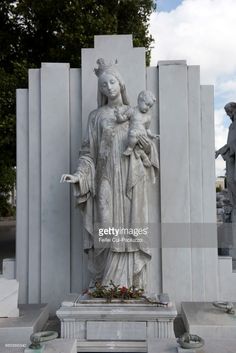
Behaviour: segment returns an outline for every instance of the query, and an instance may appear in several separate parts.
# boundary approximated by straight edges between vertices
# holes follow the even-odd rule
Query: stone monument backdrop
[[[68,186],[60,183],[60,176],[67,171],[73,173],[77,168],[78,155],[86,128],[89,113],[97,107],[97,82],[93,71],[98,58],[104,58],[106,62],[118,60],[120,73],[124,78],[132,106],[136,106],[137,96],[143,90],[150,90],[158,100],[152,110],[152,121],[151,130],[160,136],[160,179],[149,191],[149,220],[152,230],[153,249],[147,277],[149,293],[168,292],[171,298],[178,302],[192,300],[216,300],[218,291],[218,277],[215,192],[214,155],[213,86],[200,86],[200,70],[198,66],[187,66],[186,61],[160,61],[156,67],[145,67],[145,48],[133,48],[131,35],[115,36],[95,36],[94,48],[82,50],[82,69],[70,69],[69,64],[53,63],[42,63],[41,69],[29,69],[29,88],[17,91],[17,274],[20,285],[20,303],[49,302],[52,313],[59,306],[64,296],[70,292],[80,292],[88,286],[89,280],[86,255],[83,251],[83,234],[82,218],[75,204],[72,192]]]

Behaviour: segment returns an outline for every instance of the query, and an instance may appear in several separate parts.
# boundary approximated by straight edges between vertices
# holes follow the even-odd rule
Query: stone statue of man
[[[226,163],[226,171],[227,185],[229,197],[232,207],[232,222],[236,222],[236,102],[231,102],[226,104],[224,108],[226,113],[230,118],[232,122],[229,128],[227,143],[222,147],[218,150],[217,150],[215,154],[216,159],[220,154]]]

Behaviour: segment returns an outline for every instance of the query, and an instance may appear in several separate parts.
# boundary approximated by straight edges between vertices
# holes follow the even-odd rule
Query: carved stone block
[[[148,339],[161,339],[174,338],[173,322],[177,312],[174,304],[164,307],[158,307],[154,304],[147,303],[142,301],[135,301],[122,303],[117,301],[106,303],[104,299],[89,300],[84,300],[84,303],[79,301],[79,296],[70,294],[65,300],[60,308],[56,313],[61,322],[61,338],[77,338],[77,347],[79,351],[95,352],[101,351],[105,352],[111,350],[111,348],[116,349],[121,352],[138,352],[146,352]]]

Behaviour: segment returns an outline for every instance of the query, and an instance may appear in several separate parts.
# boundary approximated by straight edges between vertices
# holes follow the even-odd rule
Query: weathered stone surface
[[[149,340],[148,343],[148,353],[178,353],[176,352],[187,353],[221,353],[225,352],[230,353],[235,353],[236,340],[230,339],[213,339],[215,340],[209,339],[205,339],[205,345],[201,348],[197,350],[195,350],[181,349],[177,343],[176,340]]]
[[[126,89],[126,78],[122,78],[118,62],[107,62],[103,57],[96,60],[97,66],[94,70],[97,77],[97,108],[89,113],[87,130],[83,142],[76,172],[62,175],[61,182],[74,183],[74,192],[77,202],[83,213],[85,231],[84,236],[84,249],[88,254],[89,268],[93,283],[98,281],[107,286],[112,282],[127,287],[147,288],[147,267],[152,255],[148,239],[151,235],[151,229],[149,232],[148,195],[148,186],[155,183],[159,168],[159,163],[155,140],[159,137],[150,131],[150,124],[152,119],[151,109],[157,99],[151,91],[143,90],[138,94],[136,107],[131,107],[129,101],[129,94]],[[118,233],[124,229],[141,231],[147,228],[147,232],[134,235],[130,233]],[[104,231],[115,227],[116,234],[100,237],[108,233],[100,234],[100,230]],[[107,243],[99,242],[106,237]],[[86,78],[89,81],[91,75]]]
[[[55,339],[57,340],[50,341],[43,344],[44,346],[44,348],[43,353],[58,353],[56,352],[65,353],[77,353],[76,345],[76,341],[67,339],[68,340],[62,339]],[[34,353],[34,350],[26,348],[24,352],[25,353]],[[14,352],[15,351],[11,352],[14,353]]]
[[[160,62],[158,67],[159,73],[159,113],[160,135],[160,176],[162,251],[162,275],[163,290],[171,295],[177,303],[178,309],[182,300],[216,300],[218,295],[217,248],[216,215],[215,204],[214,148],[213,86],[200,86],[200,77],[199,66],[187,66],[185,61]]]
[[[10,280],[15,279],[15,258],[5,258],[7,259],[3,259],[2,266],[2,271],[3,277]]]
[[[69,98],[69,64],[43,63],[41,70],[41,221],[41,301],[46,303],[50,302],[50,306],[53,311],[57,308],[62,298],[70,289],[70,190],[65,188],[60,188],[60,175],[63,170],[70,168],[70,151]],[[55,269],[61,269],[57,273],[55,276]]]
[[[31,304],[27,305],[19,305],[19,311],[20,315],[16,318],[0,318],[0,342],[7,344],[11,343],[14,344],[24,344],[29,342],[29,338],[32,333],[42,330],[42,329],[46,322],[48,318],[49,314],[49,310],[47,305],[43,304]]]
[[[28,106],[28,90],[24,89],[18,89],[17,92],[17,203],[16,226],[16,279],[20,282],[19,293],[19,303],[25,303],[28,297],[28,261],[29,257],[28,248],[28,240],[29,210],[29,176],[28,172],[29,164],[28,156],[29,150],[29,129]]]
[[[0,318],[9,317],[19,317],[18,300],[19,282],[14,279],[12,279],[0,278]]]
[[[214,339],[236,339],[236,326],[235,315],[227,314],[222,310],[215,308],[211,302],[182,302],[182,310],[183,318],[185,325],[187,331],[191,333],[196,334],[203,338],[207,337]]]
[[[44,346],[43,353],[77,353],[76,344],[76,340],[71,340],[57,339],[44,344]],[[10,344],[0,344],[0,349],[1,353],[31,353],[35,352],[35,351],[26,347],[28,345],[24,344],[12,344],[8,343]]]
[[[79,302],[79,296],[75,294],[71,295],[66,298],[61,307],[57,312],[57,316],[61,319],[61,336],[65,338],[76,338],[78,349],[98,351],[102,349],[104,352],[111,349],[112,343],[116,347],[126,352],[129,351],[135,352],[146,349],[146,340],[149,338],[174,338],[173,321],[177,314],[176,310],[174,305],[167,307],[158,307],[153,304],[149,304],[142,302],[141,304],[135,303],[130,304],[126,303],[99,303],[99,300],[91,300],[91,303],[83,304]],[[99,344],[94,349],[95,342]]]

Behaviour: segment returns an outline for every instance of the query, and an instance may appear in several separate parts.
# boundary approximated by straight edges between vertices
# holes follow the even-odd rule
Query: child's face
[[[142,113],[146,113],[150,108],[151,107],[149,103],[148,103],[142,98],[141,97],[138,101],[138,105],[139,109]]]

